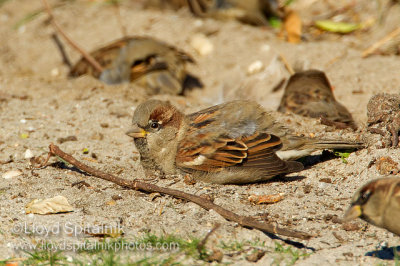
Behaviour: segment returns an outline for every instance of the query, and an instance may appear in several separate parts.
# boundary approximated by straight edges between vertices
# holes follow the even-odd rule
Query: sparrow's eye
[[[369,199],[371,195],[371,191],[367,190],[367,191],[362,192],[358,200],[357,201],[358,204],[361,205],[365,204]]]
[[[150,125],[151,128],[156,129],[159,127],[159,123],[157,122],[151,122]]]

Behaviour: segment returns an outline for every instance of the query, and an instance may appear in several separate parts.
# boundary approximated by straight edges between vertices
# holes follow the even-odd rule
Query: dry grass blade
[[[103,69],[99,63],[88,53],[69,37],[62,29],[55,20],[52,10],[50,6],[47,1],[48,0],[42,0],[44,6],[50,18],[52,23],[55,28],[71,46],[77,50],[97,71],[101,72],[104,70]]]
[[[378,41],[363,51],[362,56],[363,58],[367,57],[372,54],[378,49],[386,43],[394,38],[398,35],[400,34],[400,27],[398,27],[383,38]]]

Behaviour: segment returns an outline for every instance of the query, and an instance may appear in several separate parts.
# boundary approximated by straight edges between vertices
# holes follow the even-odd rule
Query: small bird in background
[[[353,129],[357,128],[352,116],[345,106],[336,101],[329,81],[324,72],[317,70],[308,70],[295,73],[290,77],[281,100],[278,111],[284,113],[289,112],[306,117],[317,118],[321,118],[321,122],[324,124],[331,125],[341,129],[349,127]]]
[[[269,25],[268,19],[271,17],[282,17],[283,13],[277,0],[205,0],[188,0],[188,4],[191,11],[194,15],[201,17],[210,17],[223,20],[234,19],[244,23],[256,26],[265,26]]]
[[[141,162],[145,169],[160,170],[167,174],[173,174],[180,171],[191,173],[196,179],[208,182],[224,184],[230,183],[239,184],[264,181],[278,175],[301,171],[303,167],[302,163],[290,160],[308,155],[319,149],[340,148],[361,148],[362,144],[340,140],[323,140],[313,139],[292,135],[290,130],[275,122],[271,115],[255,102],[249,101],[233,101],[211,107],[189,115],[185,115],[167,101],[149,100],[139,105],[134,112],[132,129],[126,135],[133,137],[136,146],[141,156]]]
[[[105,69],[101,73],[95,69],[83,58],[78,61],[73,67],[70,72],[70,77],[77,77],[86,74],[93,76],[108,84],[116,84],[126,82],[134,82],[146,88],[149,94],[159,94],[163,93],[170,94],[182,94],[184,87],[184,83],[188,75],[185,69],[186,63],[194,63],[194,60],[187,54],[175,48],[155,39],[144,37],[135,37],[129,36],[115,41],[108,45],[98,49],[90,53],[94,58]]]
[[[400,236],[400,178],[394,177],[388,177],[386,178],[380,178],[369,182],[361,187],[355,194],[352,199],[350,208],[347,211],[344,216],[344,221],[349,221],[359,217],[360,218],[376,226],[387,229],[389,231]]]
[[[368,130],[373,133],[381,134],[385,139],[385,146],[397,147],[399,143],[400,119],[400,94],[379,93],[371,97],[367,105],[368,126]]]

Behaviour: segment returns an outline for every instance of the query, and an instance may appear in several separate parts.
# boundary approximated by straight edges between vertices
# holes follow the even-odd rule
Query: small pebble
[[[61,73],[60,72],[58,68],[53,68],[51,71],[51,75],[53,76],[57,76]]]
[[[324,189],[328,187],[327,183],[324,183],[322,182],[318,184],[318,188],[323,189]]]
[[[256,61],[255,61],[248,66],[247,73],[250,75],[260,72],[264,67],[263,63],[259,60],[258,60]]]
[[[10,171],[9,171],[3,174],[2,177],[2,178],[7,179],[9,179],[20,176],[22,173],[21,171],[17,170],[12,170]]]
[[[199,33],[194,35],[193,35],[190,40],[190,44],[196,51],[199,55],[204,56],[210,54],[214,50],[214,46],[212,43],[204,34]]]
[[[200,27],[203,26],[204,22],[203,24],[203,20],[199,19],[196,19],[194,23],[195,28],[196,27]]]
[[[270,45],[265,44],[265,46],[264,44],[261,48],[261,51],[267,52],[271,50],[271,49]]]
[[[23,34],[26,30],[26,27],[27,26],[23,25],[18,28],[18,32],[19,34]]]
[[[26,123],[28,121],[26,119],[22,119],[21,118],[20,123]]]
[[[355,231],[360,230],[360,225],[357,223],[346,223],[342,225],[342,229],[344,229],[346,231]]]
[[[29,149],[28,148],[25,152],[24,157],[25,159],[29,159],[34,157],[34,156],[33,152]]]

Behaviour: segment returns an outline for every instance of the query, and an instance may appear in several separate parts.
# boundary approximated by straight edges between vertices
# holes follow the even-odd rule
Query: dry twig
[[[77,160],[72,156],[64,152],[57,146],[51,143],[49,146],[49,156],[57,156],[74,166],[91,175],[114,183],[124,187],[151,193],[157,192],[175,197],[176,198],[187,200],[196,204],[207,210],[213,210],[229,221],[237,222],[240,226],[257,229],[264,232],[272,234],[277,234],[302,239],[309,239],[313,236],[309,234],[297,231],[281,228],[276,225],[269,224],[260,222],[251,217],[238,215],[220,206],[215,204],[211,201],[198,196],[181,191],[173,189],[156,186],[156,185],[134,180],[127,180],[111,175],[90,167]]]
[[[200,255],[202,253],[202,249],[203,249],[208,239],[220,226],[220,224],[218,223],[216,223],[213,228],[209,231],[199,244],[197,245],[197,249]]]
[[[287,60],[285,56],[283,54],[279,53],[279,56],[280,60],[281,60],[288,71],[290,75],[294,75],[295,73],[294,69],[293,68]]]
[[[69,37],[62,29],[55,20],[52,10],[50,6],[47,1],[48,0],[42,0],[44,6],[50,18],[52,23],[55,28],[71,46],[77,50],[88,62],[90,64],[98,71],[101,73],[103,70],[102,66],[88,53]]]

